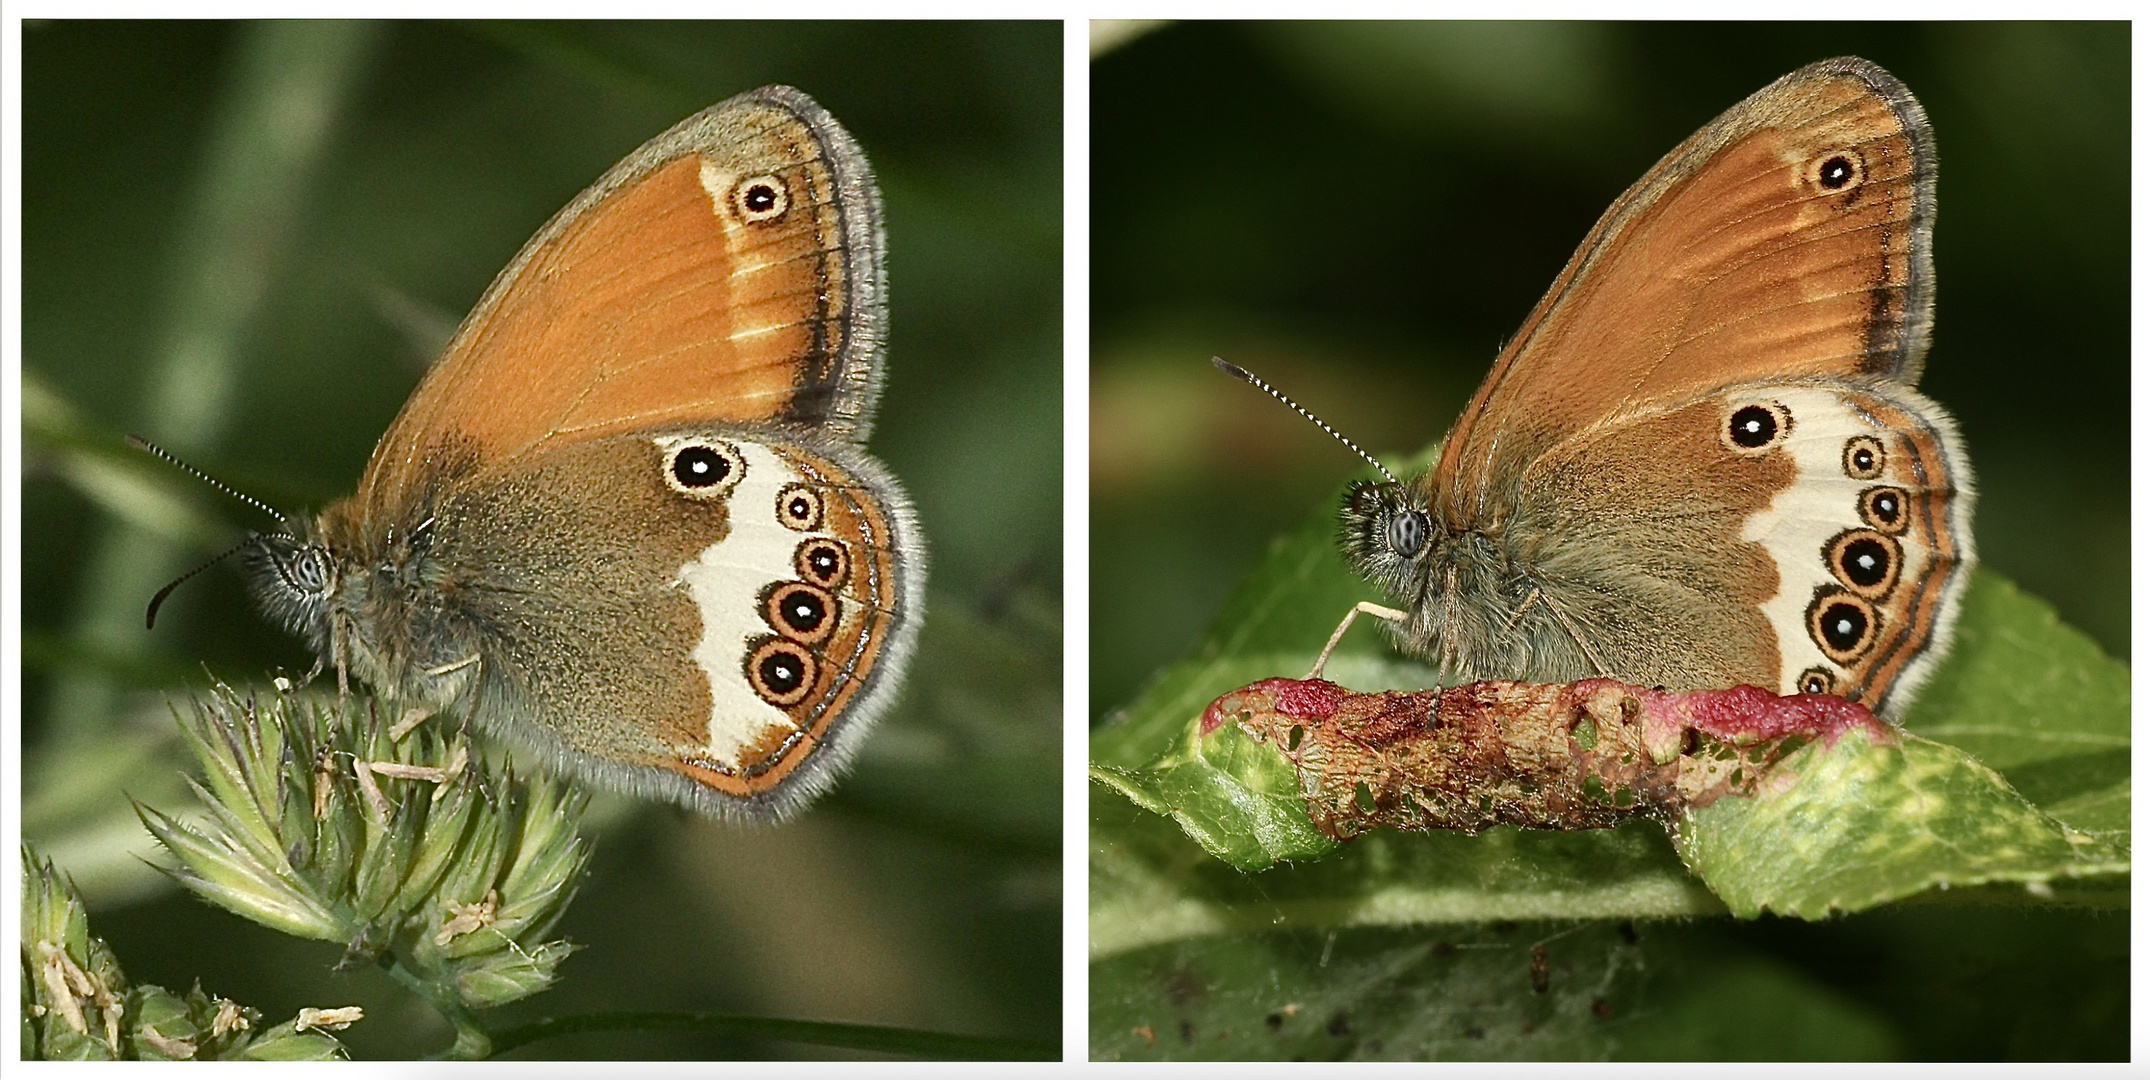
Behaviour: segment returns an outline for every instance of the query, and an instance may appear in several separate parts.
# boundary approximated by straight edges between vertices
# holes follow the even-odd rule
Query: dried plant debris
[[[1817,736],[1831,744],[1848,729],[1864,729],[1877,744],[1893,742],[1891,730],[1856,703],[1825,696],[1779,697],[1751,687],[1686,693],[1654,691],[1600,678],[1562,685],[1490,682],[1422,692],[1355,693],[1323,680],[1268,679],[1221,697],[1204,713],[1205,735],[1227,722],[1279,750],[1296,769],[1310,818],[1325,835],[1344,840],[1381,824],[1408,830],[1445,829],[1474,834],[1497,825],[1566,830],[1609,828],[1640,817],[1675,824],[1683,812],[1731,795],[1754,795],[1783,755]]]
[[[265,1026],[259,1011],[204,992],[198,984],[183,995],[149,984],[130,986],[110,948],[89,933],[86,911],[74,886],[27,846],[23,851],[22,1025],[24,1058],[50,1060],[331,1060],[347,1056],[339,1041],[324,1031],[330,1026],[309,1022],[309,1015],[336,1014],[356,1023],[359,1009],[302,1009],[297,1019]]]

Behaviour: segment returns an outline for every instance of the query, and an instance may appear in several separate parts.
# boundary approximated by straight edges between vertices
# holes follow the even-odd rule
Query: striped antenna
[[[129,446],[148,453],[178,468],[219,491],[272,517],[288,532],[290,527],[289,519],[263,502],[238,491],[189,464],[143,438],[130,434],[125,437]]]
[[[1346,446],[1353,452],[1369,463],[1392,484],[1400,483],[1380,462],[1364,451],[1356,444],[1290,398],[1247,370],[1218,357],[1213,357],[1212,362],[1222,372],[1256,387],[1292,409]]]
[[[158,611],[168,596],[181,584],[234,554],[253,541],[254,537],[250,536],[170,582],[159,590],[153,597],[148,606],[146,614],[145,628],[153,630]]]
[[[276,519],[284,533],[290,533],[290,520],[262,501],[242,493],[198,469],[143,438],[131,434],[125,437],[129,446],[148,453],[172,465],[221,492]],[[251,542],[249,537],[193,569],[188,571],[158,590],[148,605],[145,622],[147,629],[153,629],[159,609],[169,595],[181,584],[227,558]]]

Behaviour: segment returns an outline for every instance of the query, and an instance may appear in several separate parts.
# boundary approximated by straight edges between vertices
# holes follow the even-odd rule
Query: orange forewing
[[[871,387],[880,334],[880,241],[869,198],[851,198],[846,170],[862,160],[848,143],[828,145],[796,110],[820,111],[813,104],[764,90],[756,108],[717,115],[722,106],[689,119],[626,160],[547,224],[492,285],[376,447],[359,492],[360,504],[379,512],[403,498],[444,452],[473,456],[480,467],[512,459],[549,440],[579,440],[672,422],[839,421]],[[754,177],[772,177],[784,185],[787,210],[773,221],[745,221],[730,187]]]
[[[1605,213],[1510,344],[1448,438],[1433,487],[1448,496],[1434,509],[1455,527],[1473,524],[1488,492],[1515,480],[1519,470],[1563,440],[1670,398],[1684,399],[1741,381],[1809,375],[1876,375],[1914,382],[1923,353],[1931,298],[1928,238],[1933,205],[1930,138],[1923,112],[1896,79],[1865,61],[1840,59],[1797,71],[1736,106],[1665,157]],[[1848,155],[1860,171],[1856,182],[1834,191],[1820,181],[1820,168],[1835,155]]]

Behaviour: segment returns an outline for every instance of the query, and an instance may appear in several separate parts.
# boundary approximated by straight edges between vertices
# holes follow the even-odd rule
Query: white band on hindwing
[[[737,770],[748,747],[766,746],[799,729],[786,711],[762,699],[748,682],[743,669],[752,640],[774,633],[762,613],[761,595],[771,584],[794,579],[794,556],[802,541],[829,533],[799,531],[780,524],[774,516],[778,493],[784,486],[804,479],[792,464],[768,448],[750,441],[732,440],[746,460],[746,469],[728,499],[730,523],[727,535],[680,568],[677,580],[687,588],[700,614],[703,632],[691,655],[709,681],[711,704],[707,743],[701,749],[717,762]],[[655,440],[665,449],[697,438],[674,436]]]
[[[1847,674],[1874,657],[1874,644],[1906,628],[1894,624],[1899,599],[1937,572],[1945,572],[1922,524],[1916,521],[1888,538],[1899,556],[1886,596],[1870,604],[1878,620],[1860,654],[1843,660],[1830,657],[1816,639],[1810,613],[1819,595],[1853,591],[1833,571],[1825,554],[1834,539],[1871,526],[1861,515],[1861,494],[1879,486],[1903,489],[1907,516],[1936,497],[1957,502],[1964,493],[1948,487],[1968,480],[1945,431],[1933,430],[1946,475],[1927,477],[1923,484],[1907,472],[1903,432],[1883,424],[1840,390],[1795,385],[1738,389],[1726,395],[1729,410],[1751,403],[1782,405],[1791,419],[1792,430],[1777,451],[1790,455],[1797,471],[1794,482],[1743,524],[1742,539],[1763,545],[1778,570],[1778,591],[1760,607],[1776,636],[1781,661],[1777,693],[1799,693],[1802,674],[1815,669],[1828,673],[1838,694],[1853,685]],[[1885,455],[1879,475],[1855,475],[1846,448],[1863,435]],[[1944,612],[1930,639],[1916,643],[1922,651],[1947,632]],[[1957,506],[1934,523],[1942,529],[1958,529]],[[1968,561],[1968,537],[1958,534],[1959,561]],[[1894,401],[1896,407],[1918,415],[1913,401]],[[1870,694],[1860,697],[1872,706],[1883,704]],[[1885,697],[1890,686],[1875,686]]]

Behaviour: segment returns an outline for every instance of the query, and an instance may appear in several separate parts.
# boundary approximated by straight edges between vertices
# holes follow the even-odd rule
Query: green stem
[[[464,1005],[452,987],[443,987],[425,978],[402,964],[393,951],[383,951],[379,963],[395,980],[430,1003],[450,1022],[456,1033],[454,1044],[433,1058],[451,1060],[484,1060],[496,1052],[493,1038]]]
[[[503,1030],[492,1038],[492,1054],[500,1055],[544,1039],[586,1032],[680,1030],[761,1038],[895,1054],[924,1059],[963,1060],[1058,1060],[1061,1051],[1056,1041],[984,1037],[873,1025],[797,1020],[713,1013],[610,1012],[548,1019]]]

